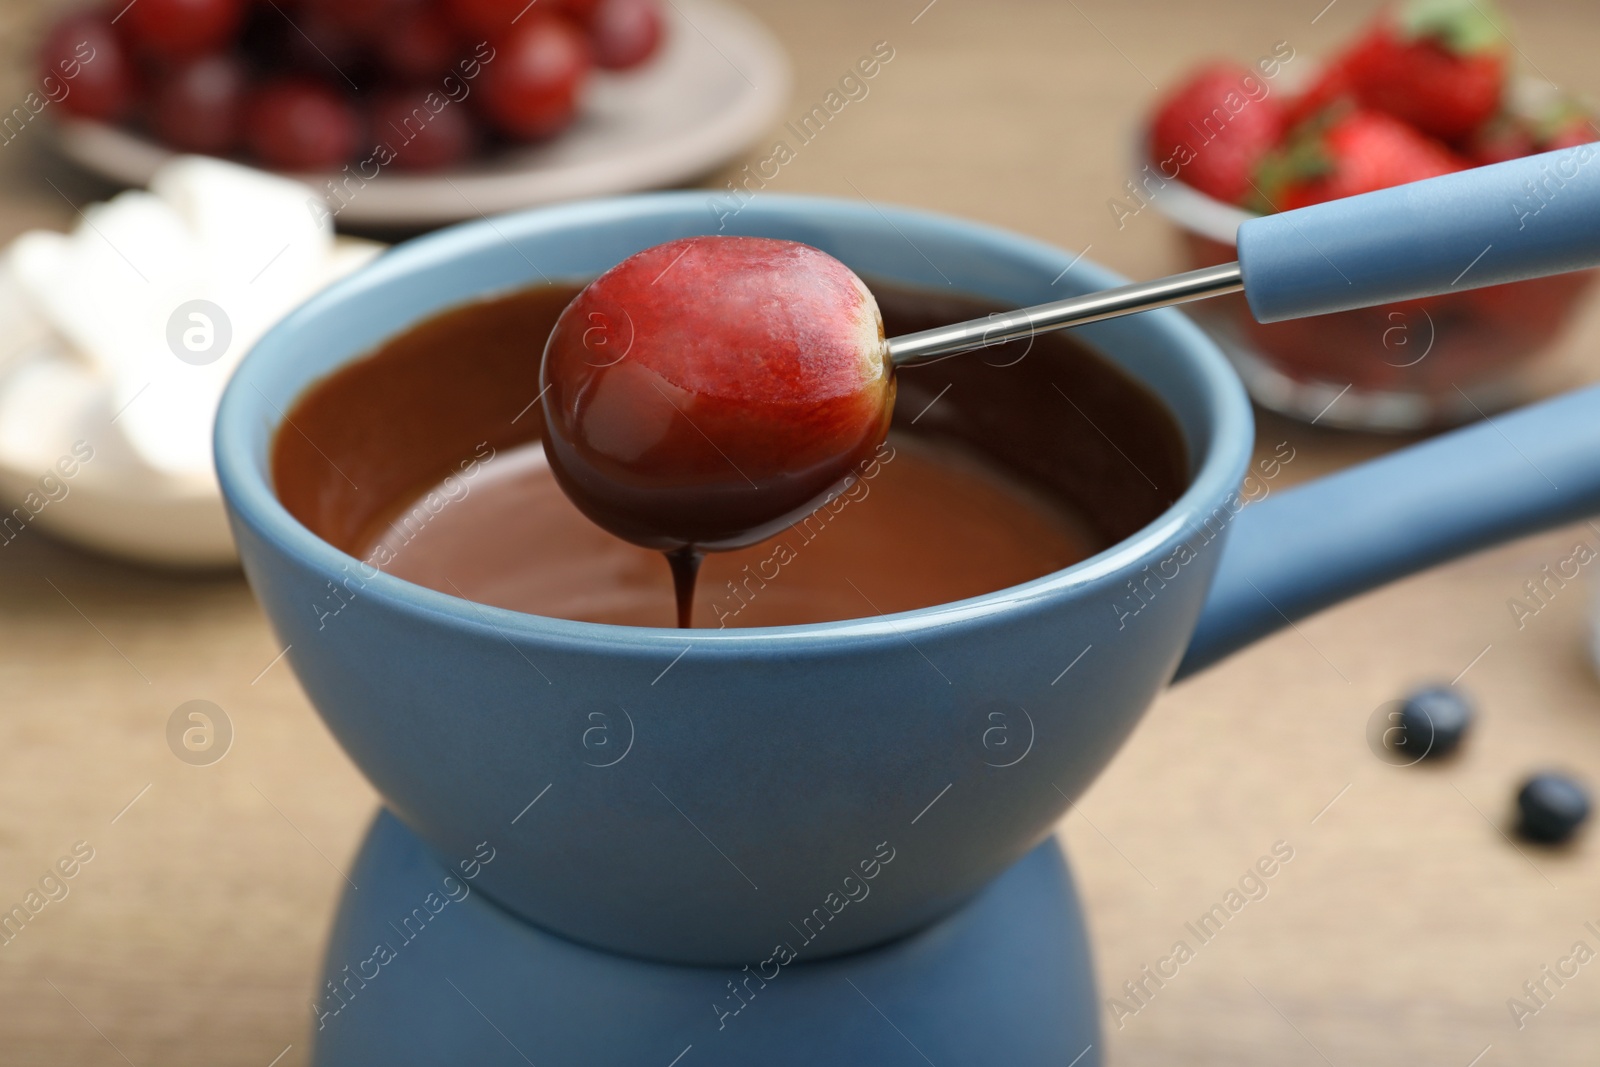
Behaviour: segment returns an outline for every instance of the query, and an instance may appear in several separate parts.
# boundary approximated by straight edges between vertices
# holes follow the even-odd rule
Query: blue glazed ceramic
[[[485,841],[498,855],[477,886],[507,908],[564,937],[626,954],[685,963],[757,964],[797,935],[808,960],[863,948],[912,932],[955,909],[1036,845],[1116,750],[1160,688],[1290,619],[1397,575],[1518,532],[1600,509],[1600,393],[1577,394],[1240,509],[1254,431],[1244,392],[1213,344],[1179,312],[1165,311],[1083,327],[1079,334],[1161,396],[1177,418],[1192,455],[1192,485],[1165,514],[1115,547],[1058,573],[986,596],[892,616],[799,627],[691,632],[567,622],[476,605],[372,571],[309,533],[273,497],[268,448],[283,413],[309,385],[415,321],[478,296],[551,278],[583,280],[649,245],[718,228],[700,193],[672,193],[559,206],[454,228],[402,246],[305,305],[262,340],[237,372],[218,414],[217,465],[247,574],[312,702],[399,818],[443,856],[467,857]],[[1117,284],[1118,278],[1066,252],[1000,230],[921,212],[836,201],[760,196],[722,231],[797,239],[827,250],[864,275],[1027,304]],[[625,757],[602,767],[581,741],[596,709],[612,716]],[[985,740],[1001,714],[1013,743],[1002,759]],[[318,608],[334,584],[351,602],[333,618]]]
[[[992,1067],[1096,1067],[1102,1061],[1088,949],[1071,880],[1056,842],[1047,840],[981,891],[967,907],[913,935],[872,951],[820,962],[709,968],[650,963],[586,949],[520,921],[474,891],[501,858],[491,850],[443,864],[386,811],[375,821],[350,877],[360,889],[346,892],[330,940],[312,1026],[318,1067],[569,1064],[597,1067],[744,1065],[872,1064],[876,1067]]]

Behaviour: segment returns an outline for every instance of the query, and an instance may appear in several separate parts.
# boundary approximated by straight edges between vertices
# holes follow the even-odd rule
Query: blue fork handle
[[[1342,600],[1430,566],[1523,535],[1600,513],[1600,386],[1592,386],[1430,440],[1308,484],[1278,493],[1243,509],[1234,521],[1195,635],[1176,675],[1180,678],[1201,669],[1286,624]]]
[[[1237,231],[1239,261],[1247,300],[1256,319],[1263,323],[1329,313],[1600,266],[1600,142],[1555,151],[1247,221]]]
[[[1244,290],[1256,320],[1265,323],[1367,307],[1600,266],[1600,142],[1475,169],[1247,221],[1237,228],[1238,263],[1217,266],[892,338],[888,343],[889,357],[898,368],[1071,326]]]

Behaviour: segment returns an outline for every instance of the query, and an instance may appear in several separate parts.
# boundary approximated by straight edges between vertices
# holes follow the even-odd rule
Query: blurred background
[[[574,196],[683,185],[705,187],[712,214],[766,190],[915,205],[1019,230],[1141,279],[1217,258],[1236,213],[1330,195],[1327,165],[1236,194],[1151,176],[1162,105],[1183,108],[1197,67],[1237,63],[1281,104],[1308,90],[1381,16],[1372,0],[1174,4],[1145,0],[669,3],[624,11],[588,45],[610,65],[564,100],[429,57],[426,33],[364,51],[336,24],[293,35],[250,28],[252,52],[400,87],[350,120],[401,129],[418,108],[473,117],[458,130],[439,121],[367,185],[321,174],[304,190],[231,169],[165,164],[163,142],[220,137],[224,152],[299,173],[361,169],[368,154],[323,95],[281,85],[278,105],[208,135],[206,108],[239,72],[202,71],[188,88],[107,79],[104,52],[69,76],[52,27],[73,5],[0,0],[0,245],[0,486],[13,519],[0,536],[0,910],[23,904],[32,918],[0,946],[0,1063],[302,1064],[319,955],[349,861],[378,801],[312,713],[220,534],[205,438],[216,389],[249,340],[301,297],[396,240],[451,221]],[[1549,983],[1542,969],[1600,950],[1600,853],[1591,839],[1544,847],[1516,834],[1515,792],[1529,773],[1551,767],[1587,784],[1600,774],[1600,691],[1591,648],[1600,525],[1582,524],[1441,567],[1302,622],[1167,694],[1060,828],[1085,897],[1103,998],[1115,998],[1281,841],[1294,856],[1248,908],[1151,997],[1104,1006],[1110,1064],[1591,1064],[1600,1027],[1600,964]],[[1224,308],[1209,319],[1259,400],[1258,453],[1286,461],[1271,491],[1395,448],[1447,424],[1600,378],[1600,299],[1579,283],[1459,305],[1422,303],[1293,334],[1253,334]],[[1587,0],[1503,0],[1504,36],[1456,42],[1501,63],[1490,114],[1460,132],[1369,130],[1389,174],[1531,151],[1589,121],[1583,100],[1599,95],[1600,10]],[[1459,753],[1409,766],[1373,736],[1395,701],[1423,684],[1453,684],[1479,711]],[[173,293],[203,275],[213,304],[193,319],[114,274],[135,263]],[[296,225],[326,234],[314,258],[275,260],[276,235]],[[1281,115],[1255,149],[1304,162]],[[1577,576],[1534,600],[1527,584],[1580,557]],[[141,30],[191,51],[202,24]],[[479,94],[471,109],[427,106],[426,89]],[[270,132],[321,106],[317,137]],[[1346,144],[1333,118],[1312,132],[1325,153]],[[154,177],[154,196],[93,208]],[[151,325],[171,354],[126,340]],[[204,383],[170,376],[182,364],[211,368]],[[1459,96],[1425,104],[1434,119],[1463,104]]]

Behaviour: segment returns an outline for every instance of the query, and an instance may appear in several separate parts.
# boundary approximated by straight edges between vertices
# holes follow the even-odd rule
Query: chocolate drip
[[[696,582],[704,554],[691,546],[665,553],[673,579],[678,623],[679,628],[691,628]]]

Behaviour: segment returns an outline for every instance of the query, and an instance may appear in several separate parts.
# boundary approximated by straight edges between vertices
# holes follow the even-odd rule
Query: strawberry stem
[[[1410,40],[1428,39],[1436,41],[1455,54],[1464,55],[1504,50],[1510,42],[1507,21],[1492,0],[1408,0],[1397,10],[1397,23],[1403,35]]]

